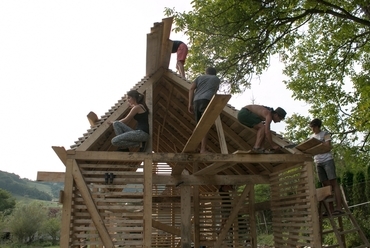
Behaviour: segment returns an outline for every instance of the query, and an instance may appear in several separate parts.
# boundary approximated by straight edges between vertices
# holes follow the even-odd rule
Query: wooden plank
[[[72,203],[73,191],[73,178],[72,173],[73,165],[73,161],[72,159],[68,159],[65,164],[66,166],[66,173],[64,187],[63,194],[61,195],[63,204],[62,213],[61,233],[60,240],[60,246],[63,247],[70,247],[71,224]]]
[[[324,186],[326,187],[317,188],[316,191],[316,197],[318,202],[322,201],[328,197],[332,195],[332,191],[331,186]]]
[[[150,248],[151,246],[151,242],[152,214],[152,164],[153,166],[152,160],[148,159],[145,159],[144,162],[144,218],[143,216],[144,222],[144,237],[143,239],[144,243],[144,247]]]
[[[163,27],[162,40],[161,55],[160,59],[160,63],[162,67],[168,69],[169,67],[171,56],[173,43],[169,38],[172,30],[171,29],[173,21],[173,17],[167,17],[169,18],[162,19]]]
[[[146,60],[146,75],[148,76],[152,74],[160,68],[160,64],[162,41],[164,23],[155,23],[153,28],[151,29],[151,33],[147,34],[147,39]]]
[[[191,234],[192,236],[191,227],[191,186],[181,186],[181,238],[181,247],[184,248],[191,248]]]
[[[331,148],[331,147],[328,146],[323,144],[324,143],[320,143],[319,145],[312,147],[304,151],[304,153],[308,153],[309,154],[314,155],[330,152]]]
[[[66,165],[67,161],[67,152],[65,148],[63,147],[56,146],[52,146],[52,148],[57,155],[64,165]]]
[[[87,116],[89,123],[90,123],[90,127],[94,127],[96,122],[100,119],[98,117],[94,112],[90,111]]]
[[[214,123],[231,97],[231,95],[221,95],[215,94],[211,100],[202,116],[189,139],[182,152],[185,153],[194,151],[197,147],[203,138],[206,132],[207,133]]]
[[[313,137],[297,145],[295,148],[301,151],[305,152],[306,150],[316,146],[322,143],[321,141]]]
[[[74,159],[73,162],[73,167],[72,172],[73,178],[78,188],[83,199],[87,209],[91,216],[92,221],[93,220],[95,227],[98,232],[102,242],[105,247],[114,247],[114,245],[106,227],[104,224],[104,221],[100,215],[97,207],[94,202],[93,198],[90,191],[87,186],[84,180],[81,172],[76,161]]]
[[[64,182],[65,180],[65,172],[52,172],[38,171],[37,174],[37,181],[52,182]]]

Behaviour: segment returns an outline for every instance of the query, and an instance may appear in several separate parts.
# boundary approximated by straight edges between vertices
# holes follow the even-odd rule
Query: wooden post
[[[152,160],[150,159],[145,159],[144,162],[144,240],[143,238],[144,243],[144,247],[150,248],[151,246],[152,222]]]
[[[313,242],[312,247],[320,247],[322,246],[321,241],[320,225],[319,221],[318,204],[316,194],[315,182],[314,181],[315,176],[313,168],[314,168],[314,163],[312,162],[304,162],[304,166],[306,167],[307,173],[307,180],[309,191],[310,207],[311,205],[310,211],[311,209],[312,223],[312,228],[313,232],[312,234],[313,238]]]
[[[181,248],[191,248],[191,192],[191,187],[189,186],[181,186]]]
[[[73,180],[72,171],[73,163],[73,159],[67,159],[66,166],[64,189],[63,193],[61,196],[63,204],[62,213],[62,224],[61,229],[60,246],[63,247],[70,247],[71,222],[72,203],[73,187]]]
[[[251,247],[253,248],[257,248],[257,230],[255,214],[255,196],[254,185],[251,185],[251,189],[250,190],[248,199],[249,201],[249,208],[248,206],[249,212],[249,221],[251,232],[251,239],[252,237],[251,244],[252,242]]]
[[[200,247],[200,217],[199,219],[200,212],[199,214],[200,208],[199,191],[199,187],[198,185],[194,185],[193,188],[193,199],[194,219],[194,247]],[[193,170],[194,172],[198,171],[198,164],[196,161],[193,166]]]

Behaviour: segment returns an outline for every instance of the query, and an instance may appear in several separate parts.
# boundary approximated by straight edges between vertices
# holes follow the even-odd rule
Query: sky
[[[62,172],[66,169],[51,147],[62,146],[67,149],[90,128],[86,116],[91,110],[101,117],[129,90],[145,76],[146,56],[146,37],[154,23],[163,21],[165,7],[170,7],[182,12],[191,10],[190,0],[175,1],[171,0],[137,0],[133,1],[115,0],[105,1],[83,0],[1,0],[0,5],[0,111],[1,115],[0,130],[0,170],[16,174],[23,178],[35,180],[39,171]],[[261,104],[273,107],[283,107],[289,114],[306,112],[308,107],[303,103],[293,101],[291,94],[282,82],[284,78],[281,73],[283,66],[276,57],[272,59],[270,68],[259,78],[252,81],[252,87],[242,94],[233,96],[229,102],[232,106],[239,109],[254,100],[256,104]],[[170,38],[174,40],[186,40],[185,34],[172,32]],[[284,123],[273,124],[273,131],[284,131]],[[171,58],[170,69],[175,70],[175,55]]]

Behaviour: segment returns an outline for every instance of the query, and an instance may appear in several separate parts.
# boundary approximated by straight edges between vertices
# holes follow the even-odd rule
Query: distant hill
[[[64,188],[64,183],[40,182],[34,181],[27,179],[23,179],[18,175],[11,173],[0,171],[0,188],[8,191],[15,197],[26,197],[31,199],[47,201],[51,201],[51,200],[59,197],[59,191]]]

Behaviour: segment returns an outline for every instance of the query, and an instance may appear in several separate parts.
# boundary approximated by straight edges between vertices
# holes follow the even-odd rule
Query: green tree
[[[342,184],[347,201],[349,205],[352,205],[353,203],[353,178],[354,176],[352,172],[348,170],[343,174],[342,180]]]
[[[269,65],[270,55],[279,54],[280,59],[285,65],[284,73],[287,77],[285,83],[295,99],[304,101],[309,104],[311,116],[322,118],[329,132],[342,144],[359,146],[362,154],[369,150],[370,114],[370,76],[368,72],[370,68],[370,42],[370,25],[369,14],[370,6],[367,1],[335,0],[326,1],[322,0],[267,1],[253,0],[193,0],[191,11],[181,13],[169,8],[165,10],[167,15],[175,17],[176,31],[183,31],[189,36],[190,46],[187,66],[189,73],[196,74],[203,72],[205,66],[212,65],[217,68],[227,90],[233,93],[248,87],[253,77],[262,73]],[[293,130],[303,117],[296,117],[286,129]]]
[[[61,215],[60,210],[56,215],[52,216],[51,217],[49,212],[49,218],[48,218],[43,222],[42,227],[41,229],[43,233],[48,235],[52,240],[52,244],[55,245],[57,244],[60,236],[61,224]]]
[[[35,240],[36,235],[40,232],[42,226],[47,217],[47,212],[41,203],[34,201],[26,205],[21,203],[18,203],[9,220],[9,227],[13,236],[18,242],[23,243],[30,243]]]
[[[0,188],[0,213],[2,213],[5,215],[10,214],[13,209],[14,209],[16,204],[15,200],[8,191],[4,190]]]

